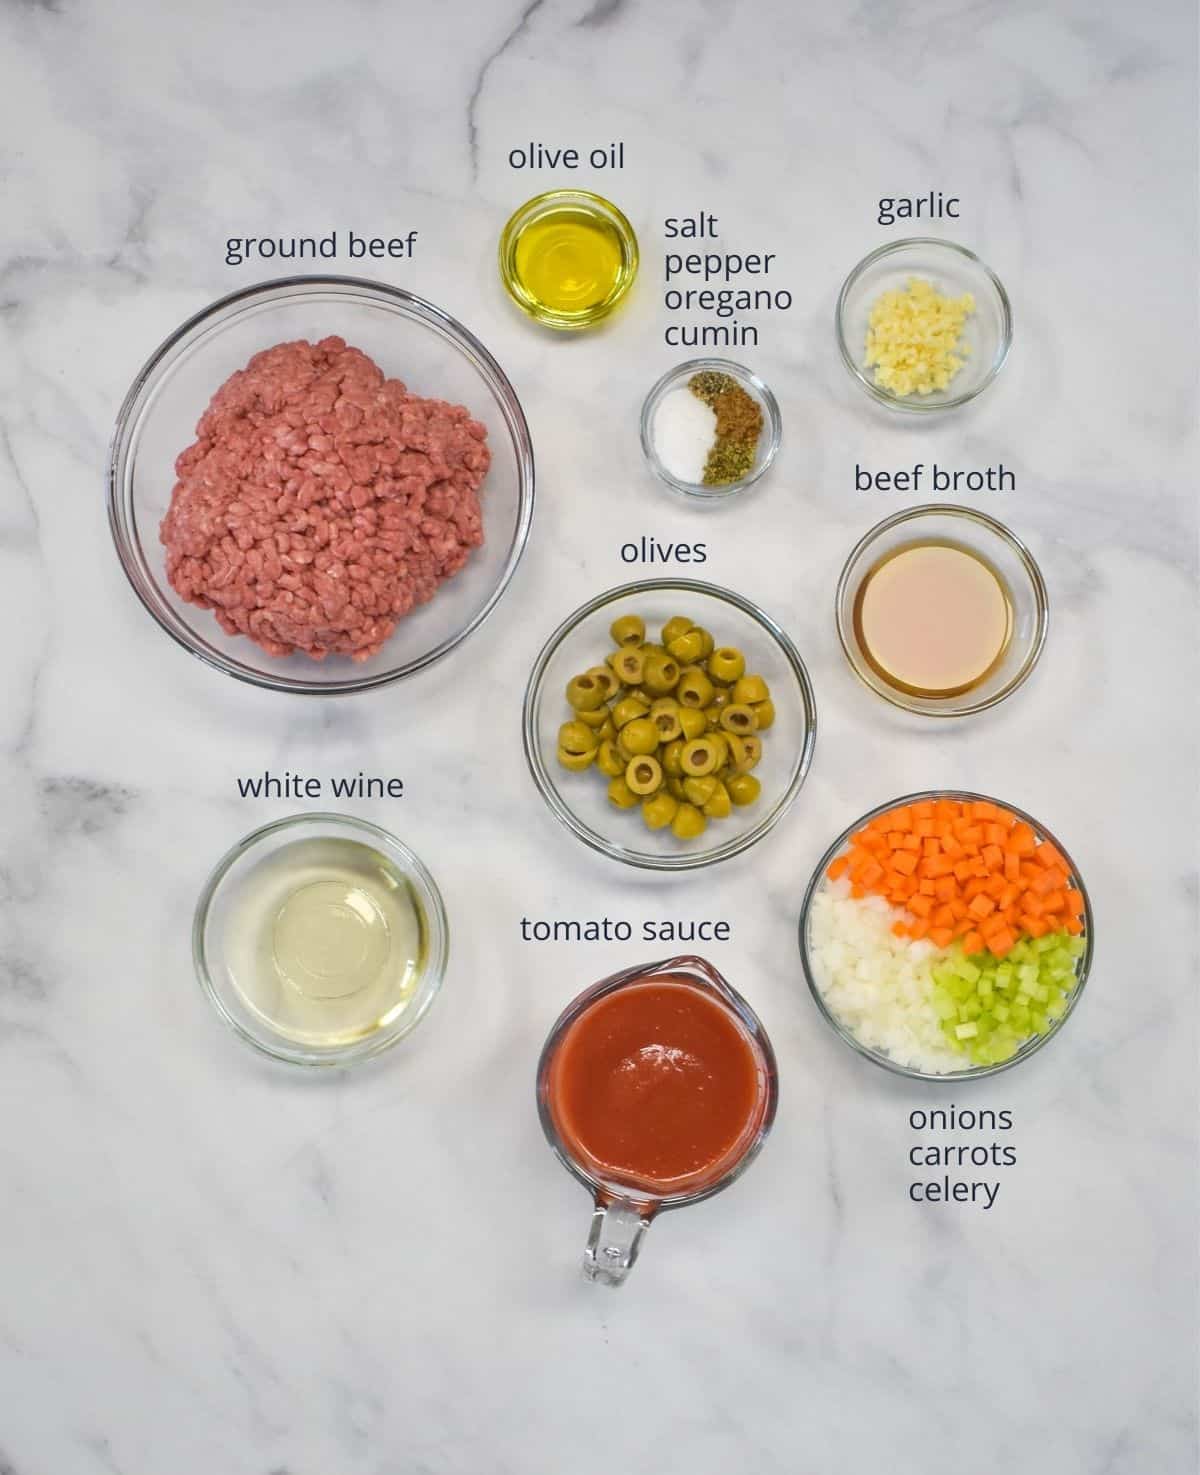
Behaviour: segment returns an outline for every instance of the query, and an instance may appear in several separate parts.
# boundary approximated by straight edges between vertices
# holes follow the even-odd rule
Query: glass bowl
[[[664,374],[651,389],[643,404],[640,421],[641,446],[648,466],[667,486],[689,498],[710,505],[724,500],[752,486],[767,470],[774,460],[781,444],[782,422],[778,401],[768,386],[748,369],[734,362],[718,358],[699,358],[681,364]],[[763,428],[758,440],[755,462],[748,473],[736,481],[722,486],[712,486],[680,480],[664,465],[657,452],[654,435],[655,416],[664,397],[672,391],[685,386],[692,376],[701,372],[715,372],[728,375],[759,404],[763,414]]]
[[[683,871],[714,864],[745,851],[774,827],[799,792],[811,764],[816,734],[816,710],[812,687],[804,663],[788,636],[768,615],[740,595],[713,585],[685,579],[637,581],[600,594],[569,616],[552,634],[534,664],[524,698],[523,733],[526,758],[539,793],[562,824],[593,850],[634,867],[665,872]],[[644,826],[639,809],[617,810],[606,798],[606,780],[592,769],[578,774],[559,767],[556,758],[558,729],[572,715],[564,694],[569,678],[602,662],[613,647],[608,626],[622,614],[639,614],[651,633],[678,614],[711,631],[719,645],[736,645],[746,655],[747,671],[761,674],[768,684],[776,711],[775,724],[764,734],[762,760],[754,772],[763,786],[758,800],[709,825],[703,836],[691,842],[677,840],[669,830],[653,832]]]
[[[1082,896],[1085,950],[1076,961],[1075,983],[1064,1012],[1044,1034],[1031,1037],[1012,1057],[998,1064],[971,1065],[961,1070],[941,1073],[923,1071],[901,1063],[887,1054],[863,1043],[832,1011],[821,992],[811,946],[811,910],[814,897],[826,882],[827,868],[847,846],[851,836],[881,814],[898,807],[927,800],[983,801],[990,797],[969,791],[942,789],[909,794],[877,806],[850,825],[827,850],[817,866],[805,892],[799,922],[799,944],[803,971],[815,1004],[828,1024],[857,1054],[894,1073],[911,1079],[938,1082],[983,1078],[1007,1070],[1033,1055],[1060,1031],[1080,999],[1090,971],[1094,952],[1094,922],[1089,898],[1077,866],[1054,835],[1030,815],[1004,800],[989,800],[1030,825],[1038,839],[1049,841],[1060,852],[1070,871],[1073,886]]]
[[[943,239],[920,237],[891,242],[869,253],[849,274],[839,294],[835,317],[837,341],[843,362],[854,379],[875,400],[897,410],[918,413],[950,410],[973,400],[995,379],[1007,358],[1012,344],[1012,313],[1008,297],[997,275],[970,250]],[[957,296],[969,291],[975,299],[975,309],[965,322],[962,339],[967,351],[964,363],[946,389],[922,395],[897,396],[876,383],[872,371],[863,366],[870,312],[884,291],[904,288],[913,276],[926,279],[942,294]]]
[[[485,620],[508,585],[527,541],[533,511],[534,469],[529,432],[517,396],[499,364],[472,334],[439,308],[397,288],[360,279],[333,276],[287,278],[244,289],[224,297],[181,325],[153,354],[137,376],[119,413],[109,457],[109,517],[118,555],[137,596],[161,627],[188,651],[215,668],[262,688],[317,695],[345,694],[380,686],[425,668],[452,650]],[[333,654],[320,663],[298,652],[283,658],[270,656],[246,637],[226,635],[211,611],[184,602],[168,584],[158,530],[173,493],[175,457],[194,441],[196,424],[217,388],[256,353],[280,342],[338,335],[371,356],[388,377],[400,378],[417,394],[464,404],[487,428],[493,462],[480,490],[485,542],[432,599],[403,618],[380,652],[361,663]]]
[[[217,1012],[238,1035],[266,1055],[291,1063],[312,1066],[344,1065],[376,1055],[410,1033],[424,1017],[438,992],[448,960],[449,930],[443,902],[434,879],[416,855],[388,832],[363,820],[329,813],[304,813],[273,822],[249,834],[222,857],[207,880],[196,907],[192,937],[194,962],[199,982]],[[299,842],[319,842],[328,840],[357,842],[382,856],[393,884],[405,885],[419,924],[418,974],[401,1010],[389,1009],[376,1027],[332,1044],[306,1037],[319,1031],[289,1030],[251,1003],[237,983],[238,970],[249,967],[246,938],[253,936],[246,912],[255,902],[255,888],[273,884],[272,864],[282,866],[281,852]],[[281,998],[288,998],[290,984],[277,973],[274,980]],[[304,854],[304,863],[321,863]]]
[[[608,317],[626,296],[637,274],[639,257],[637,237],[630,222],[614,204],[594,193],[580,190],[560,189],[541,194],[527,201],[514,212],[503,228],[499,244],[499,267],[502,280],[509,297],[526,314],[543,325],[559,330],[575,330],[590,327]],[[557,309],[540,299],[523,280],[517,261],[517,247],[524,232],[530,227],[557,215],[583,216],[616,234],[621,254],[618,269],[611,287],[601,300],[572,310]]]
[[[854,673],[874,692],[907,711],[932,717],[958,717],[986,710],[1008,696],[1027,679],[1041,655],[1048,628],[1049,609],[1047,591],[1040,571],[1030,551],[1003,525],[984,513],[952,504],[928,504],[896,513],[870,529],[852,550],[840,575],[835,598],[836,624],[842,647]],[[861,583],[882,558],[917,541],[956,545],[978,555],[998,573],[1009,594],[1012,628],[1006,648],[993,670],[978,684],[958,695],[927,696],[906,692],[888,682],[870,662],[856,631],[855,606]]]

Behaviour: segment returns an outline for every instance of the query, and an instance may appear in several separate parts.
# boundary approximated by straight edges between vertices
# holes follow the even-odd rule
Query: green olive
[[[720,781],[716,781],[712,795],[702,807],[704,813],[708,818],[719,819],[728,817],[732,808],[732,801],[726,785]]]
[[[643,821],[650,830],[658,830],[667,827],[674,818],[679,806],[679,801],[666,790],[660,789],[657,793],[641,802]]]
[[[721,760],[720,753],[715,743],[715,734],[709,735],[690,740],[686,743],[680,756],[682,772],[688,777],[701,777],[712,773],[719,765]]]
[[[692,631],[693,625],[691,620],[681,616],[676,616],[669,619],[663,626],[661,630],[661,640],[664,647],[669,648],[672,641]]]
[[[671,698],[661,698],[652,705],[649,712],[649,720],[655,725],[660,743],[668,743],[680,737],[682,730],[679,704]]]
[[[699,631],[690,630],[686,633],[678,636],[667,644],[668,653],[682,665],[689,665],[704,659],[704,641]]]
[[[720,767],[729,761],[729,735],[722,730],[718,729],[705,735],[707,741],[713,745],[717,756],[717,766]]]
[[[679,802],[684,802],[686,798],[682,778],[675,775],[667,776],[665,787],[674,798]]]
[[[633,808],[638,802],[637,797],[629,787],[623,775],[611,778],[607,790],[607,795],[610,803],[619,808],[624,809]]]
[[[633,755],[650,754],[655,752],[659,744],[658,730],[653,722],[647,717],[637,717],[620,729],[619,740],[623,748]]]
[[[560,765],[572,771],[584,771],[591,765],[595,756],[595,749],[582,753],[573,753],[561,746],[557,750],[557,759]]]
[[[626,686],[637,686],[642,682],[646,658],[639,648],[627,647],[614,652],[608,657],[608,662],[622,684]]]
[[[720,716],[720,727],[727,732],[743,736],[753,733],[757,730],[757,720],[753,709],[748,705],[731,702],[722,708]]]
[[[763,748],[762,739],[755,732],[740,739],[741,757],[737,765],[741,771],[747,771],[756,767],[761,760]]]
[[[678,663],[665,653],[651,652],[645,656],[643,681],[646,689],[657,695],[662,695],[674,689],[680,677],[680,669]]]
[[[733,804],[741,806],[753,803],[759,796],[761,792],[761,783],[750,772],[736,775],[730,779],[727,785],[730,798]]]
[[[707,822],[699,808],[685,801],[679,807],[671,823],[672,832],[678,839],[687,840],[699,837],[705,830]]]
[[[690,777],[684,779],[684,791],[688,801],[702,809],[717,788],[717,780],[711,777]]]
[[[578,721],[569,721],[560,727],[558,737],[558,747],[572,754],[593,754],[598,746],[598,738],[590,728]]]
[[[607,665],[599,665],[588,669],[585,674],[593,679],[603,687],[606,701],[614,697],[617,693],[620,684],[613,670]]]
[[[625,781],[632,792],[640,797],[647,796],[654,793],[661,787],[663,780],[663,770],[657,758],[647,755],[641,755],[630,761],[625,772]]]
[[[748,674],[738,679],[733,686],[732,699],[736,703],[752,705],[769,698],[769,690],[765,681],[759,674]]]
[[[626,696],[611,709],[611,716],[616,728],[621,729],[631,721],[646,715],[649,709],[647,704],[637,697]]]
[[[615,723],[613,722],[611,712],[607,712],[605,720],[599,729],[595,729],[599,738],[615,742],[617,735],[617,729]]]
[[[604,704],[607,694],[606,688],[587,672],[569,680],[566,690],[567,701],[575,710],[590,711],[595,710]]]
[[[741,652],[731,647],[721,647],[713,650],[707,661],[707,672],[715,683],[728,686],[737,681],[745,673],[745,659]]]
[[[703,670],[698,667],[691,667],[680,676],[676,690],[677,700],[684,706],[700,709],[705,708],[711,702],[714,691],[713,684]]]
[[[682,772],[681,756],[684,745],[682,739],[675,739],[664,745],[659,756],[665,771],[670,776],[679,776]]]
[[[608,777],[617,777],[623,775],[626,766],[613,742],[607,739],[602,741],[596,755],[596,767]]]
[[[574,720],[583,724],[594,731],[601,730],[611,717],[606,706],[602,705],[598,708],[590,711],[577,709],[574,714]]]
[[[679,709],[679,718],[684,738],[689,739],[701,736],[707,729],[707,721],[702,711],[682,705]]]
[[[760,733],[770,728],[774,723],[776,714],[774,704],[770,698],[754,704],[754,710],[757,722],[757,729]]]
[[[702,652],[701,659],[706,660],[713,650],[715,642],[712,636],[707,630],[702,627],[697,626],[693,627],[696,633],[700,635],[702,642]]]
[[[641,645],[645,637],[645,623],[639,616],[629,615],[616,619],[610,627],[610,635],[615,645],[623,647],[635,647]]]
[[[754,764],[748,761],[747,740],[735,734],[726,734],[728,749],[727,762],[722,772],[727,772],[731,774],[748,771]]]

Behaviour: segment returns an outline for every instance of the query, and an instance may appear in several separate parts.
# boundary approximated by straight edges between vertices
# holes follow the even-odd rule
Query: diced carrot
[[[1020,893],[1017,886],[1005,882],[997,898],[998,906],[1002,909],[1007,909],[1016,901]]]
[[[929,922],[925,919],[919,919],[912,924],[909,935],[915,940],[919,940],[927,936],[929,929]]]
[[[986,941],[992,937],[997,932],[1009,930],[1007,920],[999,913],[994,912],[979,923],[978,929]]]
[[[954,934],[952,928],[931,928],[928,935],[931,941],[941,948],[947,948],[953,940]]]
[[[971,808],[972,817],[977,820],[994,820],[996,813],[995,806],[987,800],[972,801]]]
[[[994,933],[987,940],[987,946],[994,956],[1003,957],[1010,951],[1015,944],[1016,939],[1010,931],[1005,929]]]
[[[921,841],[923,858],[930,859],[940,856],[940,845],[936,838],[928,837]]]
[[[1051,915],[1064,912],[1066,904],[1066,893],[1058,889],[1043,898],[1044,913]]]
[[[915,819],[925,820],[934,818],[935,808],[934,801],[928,800],[923,800],[915,803],[912,807],[912,812]]]
[[[1036,837],[1031,827],[1025,821],[1017,821],[1010,833],[1006,844],[1008,849],[1020,857],[1032,854],[1036,848]]]
[[[896,870],[906,875],[911,875],[916,869],[918,863],[917,858],[913,853],[906,851],[894,852],[892,864]]]
[[[948,905],[942,905],[933,912],[931,919],[934,925],[939,927],[952,926],[956,919],[953,909]]]
[[[851,897],[855,899],[863,899],[867,894],[866,888],[858,883],[854,883],[851,888]]]
[[[953,873],[960,884],[966,882],[972,877],[973,873],[972,863],[967,857],[953,864]]]
[[[1066,872],[1068,868],[1065,859],[1052,843],[1045,841],[1035,850],[1035,857],[1042,866],[1048,869],[1054,867]]]
[[[1047,923],[1040,917],[1034,916],[1028,913],[1021,913],[1020,922],[1022,926],[1032,937],[1037,938],[1043,936],[1049,929]]]
[[[995,902],[984,892],[978,892],[970,903],[969,910],[975,917],[982,918],[988,916],[995,910]]]
[[[902,844],[903,849],[920,854],[922,845],[920,838],[910,831],[904,837]]]
[[[890,830],[886,836],[886,843],[889,850],[894,851],[902,847],[904,839],[904,834],[899,830]]]
[[[983,951],[984,944],[981,934],[973,928],[963,936],[962,943],[964,953],[969,955]]]
[[[947,831],[939,836],[943,853],[954,861],[965,855],[965,850],[951,829],[947,829]]]
[[[986,888],[983,878],[973,877],[966,884],[963,890],[964,899],[970,904],[981,894],[985,892]]]
[[[1045,869],[1040,877],[1031,883],[1031,889],[1037,893],[1044,895],[1055,890],[1063,889],[1067,885],[1068,877],[1065,870],[1057,866],[1052,866]]]
[[[1004,852],[997,843],[993,842],[985,845],[981,853],[981,857],[991,872],[1003,867],[1004,859]],[[989,830],[995,827],[989,826]]]
[[[898,920],[892,923],[891,930],[893,934],[899,937],[903,937],[908,935],[908,924],[902,920]]]
[[[923,840],[935,837],[935,829],[932,817],[914,817],[913,833]]]
[[[920,894],[932,898],[936,897],[936,882],[926,877],[921,879],[918,888]]]
[[[1003,846],[1006,836],[1006,831],[1004,825],[994,822],[985,825],[985,840],[987,844],[999,847]]]
[[[1020,879],[1019,858],[1017,854],[1010,850],[1005,850],[1004,873],[1006,881],[1014,883]]]
[[[1066,909],[1070,915],[1082,916],[1085,910],[1083,895],[1078,889],[1072,888],[1066,892]]]
[[[952,898],[957,888],[957,884],[952,874],[940,876],[934,883],[934,894],[939,901],[946,902]]]
[[[876,885],[885,875],[884,867],[871,858],[859,873],[858,878],[862,885],[869,887]]]
[[[832,880],[836,880],[846,873],[850,863],[849,856],[845,853],[835,858],[828,868],[827,875]]]
[[[929,917],[935,908],[931,898],[918,894],[911,897],[908,902],[909,910],[916,916]]]
[[[1069,916],[1066,920],[1064,925],[1067,932],[1074,936],[1078,936],[1082,934],[1084,930],[1084,925],[1081,917],[1077,916]]]

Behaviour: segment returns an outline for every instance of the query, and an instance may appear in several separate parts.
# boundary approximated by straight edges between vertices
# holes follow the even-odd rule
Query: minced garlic
[[[913,277],[904,289],[885,291],[874,304],[870,313],[864,366],[875,370],[875,383],[897,396],[926,395],[946,388],[962,366],[969,349],[960,341],[965,322],[976,306],[970,292],[956,299],[940,294],[929,281]]]

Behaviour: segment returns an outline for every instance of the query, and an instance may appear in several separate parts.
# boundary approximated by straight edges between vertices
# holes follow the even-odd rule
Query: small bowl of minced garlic
[[[648,393],[641,412],[641,443],[648,466],[669,488],[691,499],[712,504],[745,490],[760,479],[772,463],[781,444],[782,426],[779,404],[769,387],[756,375],[738,363],[718,358],[701,358],[682,363],[663,375]]]
[[[838,345],[846,369],[871,397],[893,409],[917,413],[951,410],[974,399],[993,382],[1007,359],[1012,341],[1012,313],[1008,295],[996,274],[973,252],[952,242],[933,238],[910,238],[886,244],[867,255],[846,278],[838,298],[835,320]]]

